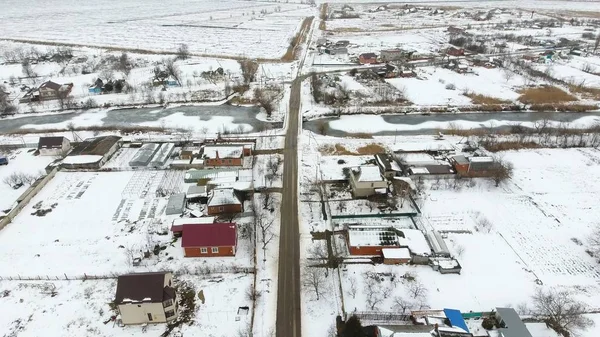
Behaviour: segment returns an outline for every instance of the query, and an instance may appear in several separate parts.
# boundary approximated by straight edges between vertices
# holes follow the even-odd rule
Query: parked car
[[[9,162],[7,157],[0,156],[0,165],[8,165]]]

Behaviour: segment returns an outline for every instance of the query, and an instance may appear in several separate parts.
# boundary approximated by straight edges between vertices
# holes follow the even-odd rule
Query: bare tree
[[[364,292],[366,296],[366,302],[370,309],[371,310],[376,310],[377,306],[382,302],[384,298],[382,292],[381,294],[380,288],[377,281],[373,278],[367,275],[366,275]]]
[[[456,253],[459,258],[464,254],[465,248],[465,247],[459,244],[458,243],[455,247],[455,249]]]
[[[407,290],[412,297],[416,300],[422,300],[427,299],[428,294],[428,290],[424,283],[418,279],[416,277],[414,280],[408,283]]]
[[[274,100],[272,96],[266,93],[262,90],[260,88],[256,88],[254,92],[254,97],[257,102],[265,111],[265,112],[269,118],[271,117],[273,112],[275,109]]]
[[[587,239],[588,243],[588,252],[593,256],[597,258],[597,259],[600,258],[600,226],[598,226]]]
[[[303,269],[302,275],[302,279],[304,286],[308,287],[315,295],[317,300],[319,300],[324,287],[326,284],[326,279],[325,268],[313,267],[309,265],[305,265]]]
[[[312,244],[308,250],[308,258],[314,260],[318,260],[321,262],[327,261],[329,257],[328,254],[327,248],[323,241],[317,241]]]
[[[559,290],[551,289],[546,291],[540,288],[538,288],[532,298],[534,307],[533,310],[534,315],[544,319],[547,324],[557,332],[566,336],[588,328],[594,326],[594,321],[584,315],[588,310],[587,305],[582,302],[577,300],[570,291],[564,290]]]
[[[516,74],[509,69],[508,68],[504,68],[503,72],[503,76],[506,82],[508,82],[513,78],[514,78],[515,75]]]
[[[5,86],[4,85],[0,85],[0,116],[13,114],[15,113],[17,109],[10,98]]]
[[[510,179],[513,174],[513,167],[512,163],[504,161],[502,157],[495,157],[494,160],[493,166],[491,170],[491,177],[494,182],[496,187],[497,187],[503,182]]]
[[[406,310],[412,307],[412,303],[408,300],[401,296],[396,296],[395,298],[394,296],[392,308],[393,309],[400,311],[401,310],[403,314],[407,311]]]
[[[8,175],[8,176],[4,177],[3,182],[4,183],[14,189],[16,189],[24,185],[30,185],[34,183],[38,179],[42,176],[41,172],[37,174],[32,174],[20,172],[12,172],[14,173]]]
[[[260,235],[260,240],[262,245],[261,249],[263,250],[263,262],[266,261],[266,249],[269,243],[274,239],[275,235],[272,228],[274,223],[274,219],[267,219],[261,215],[255,217],[256,225],[259,231]]]
[[[29,78],[33,78],[37,77],[37,74],[33,69],[29,61],[30,60],[24,59],[21,64],[22,66],[22,72],[25,77]]]
[[[262,206],[262,209],[267,210],[271,210],[273,207],[273,202],[271,192],[264,192],[266,193],[261,193],[260,197]]]
[[[357,288],[357,281],[355,277],[349,277],[348,281],[349,281],[350,286],[348,290],[348,294],[354,299],[355,299],[358,289]]]
[[[190,57],[189,48],[187,44],[181,44],[178,46],[177,53],[177,59],[184,60],[188,59]]]
[[[596,53],[597,50],[599,45],[600,45],[600,34],[599,32],[595,40],[594,47],[594,51],[592,52]]]
[[[238,61],[242,72],[242,76],[244,80],[244,84],[248,85],[248,84],[255,81],[256,74],[258,69],[258,64],[256,61],[252,60],[246,58]]]
[[[178,82],[179,86],[182,86],[181,77],[181,72],[178,66],[175,62],[175,59],[167,59],[164,64],[166,72],[171,76]]]

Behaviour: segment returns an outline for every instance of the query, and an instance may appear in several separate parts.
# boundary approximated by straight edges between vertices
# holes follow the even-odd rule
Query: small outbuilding
[[[383,259],[383,263],[388,265],[407,264],[411,263],[411,254],[409,248],[384,248],[380,251],[382,251]]]
[[[186,195],[183,193],[178,193],[170,196],[165,212],[166,215],[182,214],[185,208],[186,200]]]
[[[38,151],[41,156],[53,156],[66,155],[71,148],[70,140],[65,137],[59,136],[61,137],[40,137],[38,144]]]
[[[98,169],[104,165],[121,146],[121,137],[115,136],[104,136],[87,139],[75,145],[69,154],[69,155],[64,158],[61,164],[61,168],[72,169]]]
[[[208,215],[228,214],[235,213],[241,213],[243,210],[243,205],[240,199],[233,188],[216,188],[211,191],[209,197],[207,204],[207,211]]]
[[[150,162],[155,153],[158,151],[162,144],[152,143],[147,143],[142,145],[137,151],[133,159],[129,162],[129,166],[134,167],[143,167],[147,166]]]

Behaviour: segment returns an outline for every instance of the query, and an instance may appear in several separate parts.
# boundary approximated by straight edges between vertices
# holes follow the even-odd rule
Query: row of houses
[[[354,313],[359,319],[367,319],[374,318],[378,321],[385,321],[385,318],[392,319],[396,318],[403,319],[403,324],[385,323],[363,326],[362,335],[366,337],[490,337],[494,336],[501,337],[532,337],[531,333],[524,322],[513,308],[503,307],[497,307],[493,310],[485,312],[461,312],[460,310],[447,308],[443,309],[415,310],[403,315],[392,313],[383,313],[378,315],[373,313]],[[346,330],[346,324],[339,315],[336,319],[337,336],[342,337],[350,336]],[[482,322],[487,321],[497,323],[489,330],[482,327]]]

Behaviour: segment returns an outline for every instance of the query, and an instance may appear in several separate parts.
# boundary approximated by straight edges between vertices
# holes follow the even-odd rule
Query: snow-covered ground
[[[58,173],[48,184],[0,234],[2,257],[0,264],[3,276],[60,276],[66,274],[71,277],[90,275],[109,275],[115,273],[164,269],[189,271],[193,273],[205,266],[215,267],[230,266],[251,267],[252,263],[250,243],[246,240],[239,240],[237,257],[228,257],[208,259],[184,259],[180,240],[173,241],[169,229],[173,217],[164,217],[167,198],[155,195],[158,189],[183,191],[183,179],[180,171],[130,171],[105,173],[85,172]],[[129,250],[136,256],[147,250],[152,251],[155,243],[168,247],[158,255],[145,260],[140,267],[131,267]],[[36,210],[52,210],[44,216],[32,215]],[[237,222],[242,224],[252,220],[241,217]]]
[[[312,15],[314,10],[309,5],[280,3],[261,3],[241,1],[231,1],[219,2],[204,0],[170,2],[168,6],[162,1],[140,1],[115,4],[103,2],[96,2],[83,5],[56,1],[48,2],[30,2],[26,7],[21,1],[11,0],[3,3],[0,18],[6,27],[3,38],[95,46],[147,50],[158,52],[174,52],[183,40],[173,38],[185,36],[185,42],[193,53],[270,58],[279,58],[284,54],[289,44],[289,39],[295,34],[303,18]],[[54,27],[50,30],[39,30],[42,25]],[[62,17],[70,17],[67,22]]]
[[[29,186],[25,185],[15,190],[4,182],[8,177],[16,173],[19,174],[21,173],[31,175],[40,176],[45,174],[44,168],[54,160],[54,157],[50,156],[34,156],[33,153],[36,149],[24,148],[19,149],[4,153],[9,161],[8,165],[0,166],[0,215],[5,214],[4,210],[10,210],[17,199]]]

